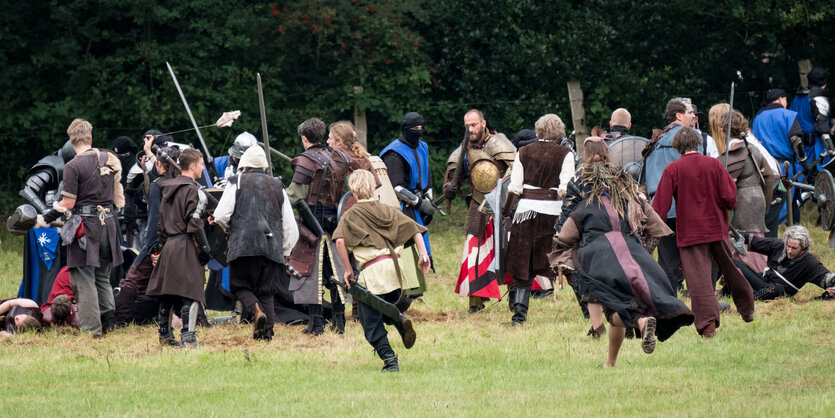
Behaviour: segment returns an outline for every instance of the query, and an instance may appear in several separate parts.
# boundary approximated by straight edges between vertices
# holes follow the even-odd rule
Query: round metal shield
[[[482,193],[488,193],[494,188],[501,174],[497,166],[489,160],[482,160],[475,163],[470,173],[471,183],[475,189]]]
[[[831,230],[835,224],[835,181],[832,174],[827,170],[823,170],[816,176],[815,183],[815,196],[820,209],[821,227],[825,230]]]
[[[342,215],[346,212],[356,203],[356,199],[351,191],[347,191],[341,198],[338,204],[337,211],[337,221],[341,219]]]
[[[608,145],[610,154],[610,161],[620,164],[630,175],[637,180],[640,175],[642,158],[641,153],[650,141],[646,138],[635,136],[624,136],[612,142]]]

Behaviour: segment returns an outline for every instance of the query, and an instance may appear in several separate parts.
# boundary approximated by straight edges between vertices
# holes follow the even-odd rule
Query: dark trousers
[[[265,257],[256,256],[254,257],[241,257],[230,262],[230,290],[242,304],[242,318],[252,318],[255,312],[256,302],[266,316],[265,328],[267,337],[272,337],[275,320],[274,299],[274,283],[278,283],[281,265]]]
[[[514,291],[518,289],[523,289],[532,290],[533,278],[519,278],[514,276],[512,281],[508,285],[508,291]]]
[[[156,316],[158,309],[158,301],[154,298],[145,296],[145,292],[147,288],[151,274],[153,270],[153,265],[150,257],[147,257],[137,265],[131,265],[126,276],[120,283],[120,290],[118,295],[115,299],[115,317],[117,326],[123,326],[131,322],[139,324],[152,320]]]
[[[680,291],[684,282],[684,276],[682,270],[682,261],[679,248],[676,241],[676,233],[661,237],[657,246],[658,252],[658,262],[665,273],[669,281],[674,292]],[[672,231],[676,231],[676,218],[668,218],[666,223]]]
[[[724,276],[726,285],[730,291],[738,312],[742,315],[748,315],[753,314],[754,310],[753,292],[751,286],[733,262],[731,255],[731,248],[727,240],[723,240],[680,248],[682,264],[687,287],[691,300],[691,309],[695,317],[694,324],[700,335],[711,324],[718,328],[720,324],[718,304],[714,291],[715,287],[711,279],[711,257],[714,261]]]
[[[133,287],[122,287],[116,299],[115,317],[117,326],[125,326],[130,323],[143,324],[151,323],[156,318],[159,308],[159,302],[156,298],[148,296],[144,294],[139,294]]]
[[[380,358],[384,360],[395,356],[395,353],[391,347],[388,339],[385,324],[390,324],[393,322],[385,317],[378,311],[365,304],[360,302],[358,308],[359,321],[363,329],[366,340],[368,341],[375,350]],[[400,295],[400,289],[395,291],[379,296],[386,301],[390,303],[396,303]]]
[[[193,332],[195,329],[189,329],[190,311],[192,304],[197,302],[191,299],[185,297],[170,295],[163,295],[158,298],[159,302],[159,315],[158,320],[161,328],[169,326],[168,319],[168,314],[173,309],[174,311],[179,310],[182,321],[182,332]]]

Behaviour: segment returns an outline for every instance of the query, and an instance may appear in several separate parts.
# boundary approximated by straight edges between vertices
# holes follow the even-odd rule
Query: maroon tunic
[[[676,237],[678,247],[684,247],[705,243],[722,241],[728,238],[728,211],[736,206],[736,184],[719,160],[696,153],[687,153],[664,169],[652,205],[654,210],[665,220],[673,199],[676,199]]]
[[[203,220],[190,217],[198,205],[198,184],[192,179],[182,175],[176,178],[159,181],[161,195],[159,233],[165,241],[159,260],[151,276],[146,293],[152,296],[170,295],[185,297],[205,304],[204,282],[205,278],[204,270],[198,258],[197,248],[191,234],[203,228]]]
[[[64,167],[63,176],[62,196],[68,197],[76,200],[74,212],[86,206],[96,206],[111,207],[111,213],[115,215],[116,209],[112,208],[114,201],[114,191],[115,173],[101,175],[100,169],[108,162],[109,152],[93,148],[78,155],[74,158]],[[87,243],[85,251],[81,249],[78,239],[69,245],[67,253],[67,267],[72,268],[88,266],[100,267],[99,250],[103,227],[107,228],[112,257],[113,267],[122,264],[123,259],[116,227],[116,219],[112,216],[107,217],[103,226],[98,216],[84,216],[83,221]]]

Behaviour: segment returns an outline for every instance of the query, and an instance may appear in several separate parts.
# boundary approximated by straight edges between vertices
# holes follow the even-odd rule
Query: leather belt
[[[99,216],[99,210],[97,209],[97,205],[86,205],[79,207],[73,208],[72,212],[79,215],[84,216]],[[112,210],[112,205],[100,205],[103,209]]]
[[[391,255],[381,255],[367,262],[363,265],[362,270],[364,270],[368,268],[372,265],[384,260],[388,259],[392,259]]]
[[[520,198],[525,199],[549,201],[556,201],[561,200],[559,194],[557,190],[549,189],[523,189],[522,196],[521,194]]]

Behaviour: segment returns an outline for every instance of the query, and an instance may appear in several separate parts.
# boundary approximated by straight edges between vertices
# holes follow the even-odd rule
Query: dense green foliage
[[[137,140],[147,128],[173,131],[191,126],[165,67],[166,60],[172,64],[199,124],[213,123],[223,111],[240,109],[244,114],[232,129],[204,129],[212,154],[223,155],[235,135],[243,129],[261,135],[254,73],[263,74],[270,133],[274,146],[291,155],[302,150],[294,129],[306,117],[319,116],[328,122],[351,118],[355,105],[367,112],[370,150],[376,152],[398,134],[398,122],[405,112],[416,109],[426,116],[426,132],[436,161],[442,161],[460,137],[461,117],[468,107],[482,108],[491,127],[511,135],[545,113],[555,112],[571,123],[565,81],[578,78],[586,94],[587,125],[605,125],[612,109],[623,106],[633,111],[635,131],[643,134],[663,124],[661,108],[673,95],[691,96],[701,109],[726,98],[729,83],[742,71],[737,106],[752,116],[770,82],[791,92],[798,86],[797,60],[810,59],[817,65],[834,67],[835,57],[826,43],[834,38],[832,1],[675,1],[593,0],[580,2],[523,0],[494,2],[403,0],[383,3],[365,0],[273,2],[171,1],[53,0],[40,2],[8,2],[0,19],[0,140],[4,145],[0,175],[0,213],[20,203],[14,196],[25,170],[41,156],[60,147],[71,119],[82,116],[94,124],[94,145],[107,146],[120,134]],[[178,134],[180,141],[196,141],[194,133]],[[433,167],[438,181],[443,164]],[[290,171],[284,163],[278,165],[285,176]],[[354,85],[363,87],[363,94],[355,94]]]

